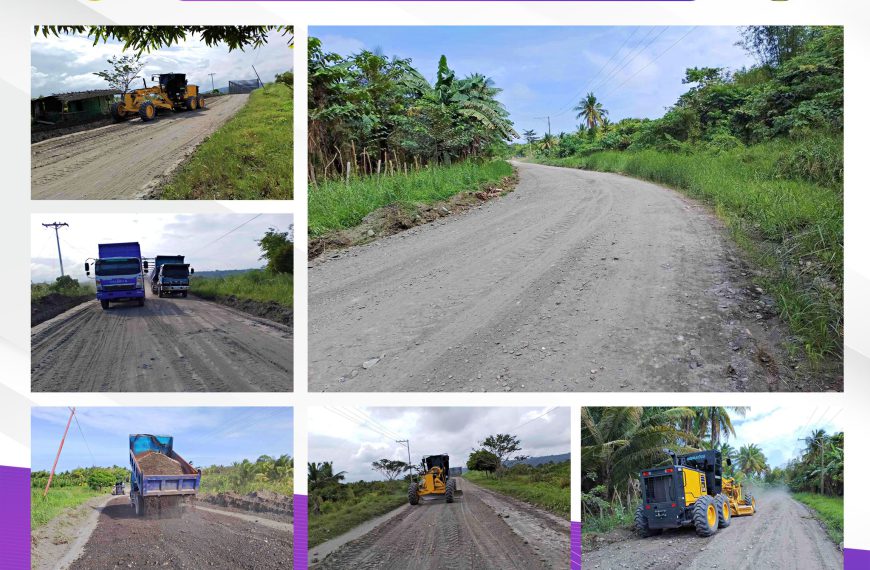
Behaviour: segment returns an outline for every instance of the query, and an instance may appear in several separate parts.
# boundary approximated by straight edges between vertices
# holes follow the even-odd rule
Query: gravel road
[[[31,377],[33,392],[128,392],[179,392],[207,391],[211,392],[292,391],[293,345],[291,329],[283,325],[254,317],[223,305],[194,298],[157,298],[149,293],[144,308],[134,304],[112,304],[109,310],[102,310],[96,299],[78,306],[31,329]]]
[[[461,478],[458,486],[465,493],[452,504],[436,500],[398,510],[395,516],[364,535],[345,544],[311,567],[320,570],[392,568],[411,570],[438,570],[448,568],[452,570],[493,569],[567,569],[569,564],[569,522],[515,500],[485,490]]]
[[[312,391],[794,391],[827,389],[823,380],[794,368],[782,345],[786,327],[772,310],[772,300],[749,282],[754,271],[745,264],[719,221],[705,208],[668,189],[624,176],[518,163],[520,181],[515,192],[474,209],[312,262],[309,274],[309,380]]]
[[[220,513],[214,508],[203,510],[186,506],[182,517],[165,519],[140,518],[135,515],[127,497],[121,497],[109,503],[101,512],[96,528],[77,559],[69,568],[76,570],[93,570],[111,568],[125,568],[160,567],[197,569],[206,568],[283,569],[292,565],[292,532],[287,528],[277,529],[270,523],[264,524],[228,513]]]
[[[227,121],[245,105],[248,95],[229,95],[207,99],[207,109],[190,112],[176,112],[162,111],[155,120],[145,123],[138,119],[57,137],[31,145],[31,199],[130,199],[147,197],[165,176],[169,175],[204,139]]]
[[[762,568],[770,570],[789,570],[797,568],[811,568],[821,570],[843,570],[843,555],[827,536],[820,524],[803,505],[795,501],[784,491],[770,491],[760,495],[754,492],[758,500],[758,511],[752,516],[734,518],[731,525],[709,538],[699,538],[691,528],[668,531],[659,536],[646,539],[633,538],[613,543],[597,550],[583,553],[582,568],[594,570],[621,570],[628,568],[651,570],[669,570],[675,568],[690,570],[706,570],[712,568],[735,570]]]

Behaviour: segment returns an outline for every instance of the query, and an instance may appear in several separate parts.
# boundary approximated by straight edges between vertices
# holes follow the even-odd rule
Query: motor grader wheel
[[[408,491],[408,500],[410,505],[419,505],[419,488],[417,483],[410,483]]]
[[[646,538],[657,535],[662,534],[662,529],[653,529],[649,527],[649,522],[643,506],[642,504],[637,507],[634,518],[636,531],[642,538]]]
[[[454,498],[456,487],[456,483],[454,479],[449,479],[446,486],[445,498],[447,503],[454,503]]]
[[[198,107],[198,101],[196,97],[192,96],[186,99],[185,104],[185,108],[190,111],[196,110]]]
[[[203,109],[206,107],[206,100],[204,96],[200,95],[199,95],[197,99],[198,108]]]
[[[712,536],[718,530],[719,514],[718,506],[715,500],[710,495],[706,495],[699,498],[696,502],[693,508],[693,515],[692,519],[696,532],[699,536],[706,537]]]
[[[749,516],[754,515],[757,510],[757,506],[755,498],[751,494],[747,494],[744,498],[744,504],[752,507],[752,512]]]
[[[128,117],[126,108],[123,102],[119,101],[111,104],[110,109],[110,113],[112,117],[116,122],[120,122],[125,121]]]
[[[140,105],[138,113],[143,122],[146,122],[154,119],[157,113],[156,109],[152,103],[149,101]]]
[[[723,494],[720,494],[715,497],[719,510],[718,517],[718,524],[719,528],[727,528],[731,523],[731,515],[728,497]]]

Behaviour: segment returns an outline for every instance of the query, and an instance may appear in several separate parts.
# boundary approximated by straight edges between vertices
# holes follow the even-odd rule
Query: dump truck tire
[[[757,510],[757,506],[756,502],[754,498],[751,494],[747,494],[744,498],[744,504],[748,506],[752,506],[753,510],[752,515],[754,515]]]
[[[114,102],[110,107],[110,113],[112,117],[116,122],[126,121],[127,117],[124,105],[122,102]]]
[[[188,97],[185,102],[185,108],[190,111],[196,110],[198,107],[197,102],[197,98],[195,97]]]
[[[138,306],[140,307],[144,307],[145,301],[145,299],[144,298],[140,298],[138,301]]]
[[[643,505],[639,505],[636,510],[634,519],[636,532],[643,538],[647,538],[656,535],[661,534],[662,529],[650,529],[649,524]]]
[[[135,514],[138,516],[145,516],[145,502],[143,496],[137,496],[135,503]]]
[[[100,303],[103,310],[107,310],[109,307],[109,301],[105,300],[101,300]]]
[[[207,106],[206,105],[205,99],[201,94],[197,99],[198,108],[203,109]]]
[[[151,102],[144,102],[139,108],[138,112],[141,119],[145,122],[152,120],[156,117],[156,110]]]
[[[184,292],[181,293],[181,297],[183,298],[187,298],[188,294],[185,290]]]
[[[723,493],[716,496],[716,501],[718,504],[719,511],[718,524],[719,528],[727,528],[731,523],[731,518],[730,507],[728,499]]]
[[[410,505],[417,505],[419,502],[418,485],[415,483],[410,483],[408,491],[408,500]]]
[[[447,503],[454,503],[454,497],[456,485],[455,480],[451,479],[447,482],[445,497]]]
[[[694,505],[692,518],[696,531],[699,536],[706,537],[712,536],[718,530],[719,512],[718,506],[715,500],[710,495],[706,495],[699,498]]]

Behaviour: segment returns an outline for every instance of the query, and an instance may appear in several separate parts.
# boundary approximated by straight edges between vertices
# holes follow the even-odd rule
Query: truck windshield
[[[107,259],[97,260],[95,264],[95,274],[98,276],[107,276],[130,275],[140,273],[140,260],[136,258],[118,258],[116,259]]]
[[[162,273],[164,277],[179,279],[188,278],[189,275],[187,267],[181,266],[172,266],[164,265],[162,269]]]

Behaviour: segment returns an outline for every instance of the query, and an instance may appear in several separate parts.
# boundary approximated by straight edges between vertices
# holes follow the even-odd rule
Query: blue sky
[[[293,413],[291,408],[249,407],[240,408],[224,407],[164,407],[142,408],[114,407],[77,408],[76,413],[81,430],[73,419],[58,465],[58,471],[66,471],[76,467],[128,465],[128,436],[132,433],[145,433],[174,436],[174,448],[182,457],[198,466],[225,465],[245,459],[254,460],[262,454],[274,456],[293,453]],[[32,411],[31,436],[32,470],[50,469],[69,416],[69,408],[35,407]]]
[[[591,90],[598,96],[614,121],[627,117],[658,117],[688,88],[681,83],[686,68],[697,66],[739,68],[752,65],[754,61],[743,49],[734,45],[740,39],[737,27],[499,27],[332,27],[314,26],[309,33],[321,39],[325,49],[346,55],[365,49],[381,49],[385,55],[412,59],[414,64],[430,81],[434,80],[439,57],[444,54],[459,77],[478,72],[494,79],[497,86],[505,90],[499,98],[510,111],[516,130],[534,129],[540,134],[547,131],[546,116],[550,114],[552,133],[574,131],[578,123],[573,107],[582,95]]]

